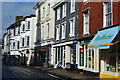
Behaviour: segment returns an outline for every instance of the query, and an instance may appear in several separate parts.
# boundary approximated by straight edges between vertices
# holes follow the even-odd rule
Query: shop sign
[[[80,48],[80,66],[84,66],[84,48]]]
[[[80,41],[80,44],[83,44],[88,43],[92,40],[83,40],[85,41]]]
[[[43,52],[47,51],[46,48],[41,48],[40,51]]]

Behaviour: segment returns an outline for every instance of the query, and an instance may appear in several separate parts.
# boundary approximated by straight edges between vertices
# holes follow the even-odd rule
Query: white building
[[[11,64],[17,64],[15,63],[20,64],[25,64],[29,65],[33,63],[33,60],[31,60],[33,56],[34,50],[34,46],[36,31],[35,33],[36,29],[35,20],[36,19],[35,15],[29,15],[31,16],[20,17],[19,21],[16,16],[16,22],[12,24],[12,25],[7,28],[8,31],[10,36],[10,55],[12,56],[11,59]]]
[[[37,34],[36,41],[35,45],[36,44],[35,48],[36,54],[35,52],[36,58],[35,56],[36,65],[41,65],[48,66],[50,65],[50,61],[52,58],[51,59],[52,53],[52,45],[54,42],[54,30],[55,16],[54,17],[55,13],[54,10],[52,8],[53,5],[55,4],[56,0],[41,0],[38,4],[34,6],[35,11],[36,9],[37,24]],[[38,57],[39,56],[41,57]]]

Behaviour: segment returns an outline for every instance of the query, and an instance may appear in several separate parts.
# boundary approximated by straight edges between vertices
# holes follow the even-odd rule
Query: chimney
[[[16,21],[17,21],[23,18],[23,16],[16,16]]]

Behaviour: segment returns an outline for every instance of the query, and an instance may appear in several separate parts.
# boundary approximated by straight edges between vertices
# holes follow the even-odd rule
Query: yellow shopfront
[[[109,80],[110,79],[120,79],[120,34],[119,29],[120,31],[120,25],[116,26],[114,26],[114,27],[98,31],[98,33],[96,35],[88,45],[89,48],[92,49],[99,49],[100,67],[99,65],[100,69],[100,78],[103,79],[104,79],[104,78]]]

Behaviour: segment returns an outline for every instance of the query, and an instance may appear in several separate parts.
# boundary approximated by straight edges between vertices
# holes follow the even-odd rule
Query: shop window
[[[84,48],[80,48],[80,66],[84,66]]]
[[[94,68],[94,49],[87,49],[87,68],[95,69]]]

